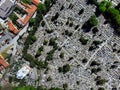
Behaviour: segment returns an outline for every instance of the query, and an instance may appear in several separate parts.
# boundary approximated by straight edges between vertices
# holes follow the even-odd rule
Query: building
[[[37,6],[38,6],[38,4],[42,1],[40,0],[32,0],[32,3]]]
[[[22,3],[25,8],[25,11],[27,14],[23,16],[23,17],[18,19],[17,22],[19,25],[19,26],[24,27],[29,21],[29,20],[33,15],[37,9],[38,8],[34,5],[30,5],[23,3]]]
[[[16,0],[0,0],[0,18],[1,18],[5,20],[12,12],[15,5]]]
[[[9,21],[7,22],[8,28],[8,30],[14,33],[14,34],[18,34],[19,30],[18,31],[17,27],[15,27],[11,21]]]
[[[18,74],[16,74],[18,79],[22,79],[30,72],[31,68],[28,66],[26,65],[22,67],[17,73]]]
[[[4,59],[2,55],[0,55],[0,71],[3,70],[3,69],[8,67],[9,65]]]

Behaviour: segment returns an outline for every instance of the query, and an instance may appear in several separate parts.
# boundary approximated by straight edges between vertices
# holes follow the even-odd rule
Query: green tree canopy
[[[38,13],[40,13],[44,14],[46,12],[46,8],[45,4],[39,3],[37,10]]]
[[[95,15],[94,15],[90,17],[88,21],[88,24],[91,26],[96,26],[98,23],[98,21]]]
[[[106,7],[101,5],[99,7],[99,11],[103,13],[106,11]]]
[[[108,15],[112,18],[113,18],[118,15],[119,15],[119,10],[118,10],[114,8],[108,8],[107,11]]]
[[[30,18],[29,23],[30,27],[31,26],[35,23],[35,18]]]
[[[118,15],[114,17],[114,19],[118,27],[120,27],[120,15]]]

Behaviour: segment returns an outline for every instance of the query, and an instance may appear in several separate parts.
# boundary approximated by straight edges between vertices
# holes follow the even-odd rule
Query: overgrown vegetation
[[[46,12],[49,11],[50,8],[46,10],[46,5],[49,5],[50,6],[56,2],[54,0],[50,0],[50,3],[49,0],[44,1],[47,3],[43,4],[41,2],[38,6],[37,10],[37,14],[35,18],[30,20],[31,27],[32,27],[34,28],[30,31],[28,36],[24,44],[23,51],[22,50],[23,56],[23,58],[28,61],[30,62],[30,66],[33,67],[37,67],[38,69],[41,68],[47,68],[48,63],[46,62],[48,61],[42,61],[35,58],[31,55],[27,53],[27,51],[29,47],[29,45],[33,44],[37,39],[34,35],[37,30],[39,26],[39,24],[42,20],[43,18],[43,14],[44,16]],[[43,51],[43,47],[40,47],[37,52],[36,55],[36,56],[40,56],[41,54],[42,49]],[[23,0],[23,2],[28,3],[30,3],[30,0]],[[47,58],[52,58],[50,56]],[[56,46],[56,45],[57,44],[53,45]]]
[[[17,15],[13,12],[9,17],[16,26],[16,20],[18,19]]]

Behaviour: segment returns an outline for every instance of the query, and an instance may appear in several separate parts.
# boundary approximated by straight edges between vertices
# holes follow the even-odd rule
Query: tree
[[[46,32],[50,34],[51,33],[55,31],[53,29],[49,30],[50,29],[45,29]]]
[[[37,8],[37,12],[40,13],[45,14],[46,10],[46,8],[45,4],[39,3]]]
[[[98,5],[98,4],[97,0],[87,0],[87,4],[93,4]]]
[[[70,69],[70,65],[68,64],[64,65],[63,67],[59,67],[58,70],[59,72],[63,72],[63,74],[67,73]]]
[[[94,27],[92,30],[93,34],[95,34],[99,31],[97,27]]]
[[[67,73],[70,69],[70,65],[68,64],[67,64],[63,66],[63,74]]]
[[[63,68],[61,67],[58,68],[59,73],[62,72],[63,72]]]
[[[102,14],[103,13],[105,12],[107,8],[105,6],[99,5],[99,10]]]
[[[29,54],[24,54],[23,56],[25,60],[30,61],[34,60],[33,56]]]
[[[46,40],[44,40],[43,43],[43,45],[47,45],[48,41]]]
[[[45,60],[49,60],[47,61],[52,60],[53,60],[54,50],[55,49],[51,50],[51,51],[47,53],[47,56]]]
[[[35,24],[35,18],[30,18],[29,23],[30,26],[34,26],[32,25]]]
[[[54,46],[55,42],[56,44],[55,40],[57,39],[53,38],[50,38],[49,43],[50,46]]]
[[[96,46],[93,45],[89,47],[88,51],[92,51],[92,50],[96,49]]]
[[[92,68],[91,71],[91,73],[95,73],[96,74],[97,73],[97,69],[96,68]]]
[[[48,10],[50,8],[51,0],[45,0],[45,5]]]
[[[35,56],[35,58],[40,56],[41,55],[41,51],[39,50],[38,50]]]
[[[38,50],[36,54],[36,56],[40,56],[41,55],[41,51]]]
[[[91,29],[93,27],[98,25],[98,20],[95,15],[93,15],[87,20],[89,21],[87,21],[83,24],[82,29],[85,29],[85,32],[89,32]]]
[[[78,40],[80,41],[82,45],[86,45],[88,41],[88,39],[83,37],[82,37]]]
[[[32,36],[31,38],[32,42],[30,43],[34,43],[37,39],[36,36]]]
[[[108,7],[107,12],[109,16],[109,17],[114,18],[116,18],[114,17],[119,15],[119,10],[118,10],[114,8],[109,8]]]
[[[64,52],[61,52],[59,56],[61,57],[59,58],[64,58]]]
[[[78,14],[80,15],[83,14],[84,10],[84,8],[82,8],[79,12]]]
[[[46,26],[45,25],[45,21],[42,21],[41,24],[42,27]]]
[[[111,8],[112,4],[112,2],[110,1],[106,1],[107,3],[106,4],[106,8]]]
[[[95,15],[94,15],[90,17],[88,21],[88,25],[89,23],[91,27],[98,25],[98,21]]]
[[[97,81],[96,84],[97,85],[104,85],[106,81],[105,79],[101,79]]]
[[[96,46],[102,43],[102,41],[95,40],[95,42],[94,40],[92,44],[94,44]]]
[[[87,58],[84,58],[82,61],[82,63],[86,63],[88,61]]]
[[[55,15],[56,16],[52,16],[51,21],[55,21],[59,16],[59,15],[58,11]]]
[[[90,65],[91,66],[93,66],[98,65],[96,66],[101,65],[96,61],[92,61]]]
[[[64,5],[62,5],[62,8],[61,6],[60,10],[61,12],[64,8]]]
[[[114,19],[117,26],[120,27],[120,14],[116,16],[115,15]]]

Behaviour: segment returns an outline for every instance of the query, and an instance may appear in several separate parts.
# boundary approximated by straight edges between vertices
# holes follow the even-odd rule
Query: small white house
[[[26,65],[22,67],[17,73],[18,74],[16,74],[18,79],[22,79],[30,72],[31,68],[28,66]]]

